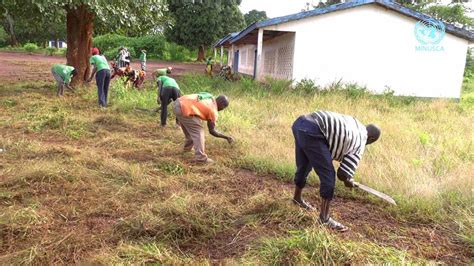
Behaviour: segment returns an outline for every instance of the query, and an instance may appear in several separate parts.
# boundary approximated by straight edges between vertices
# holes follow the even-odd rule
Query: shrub
[[[112,59],[116,57],[118,50],[121,46],[127,47],[130,52],[132,58],[138,59],[142,49],[146,49],[148,58],[155,58],[163,60],[182,61],[190,61],[192,58],[191,51],[184,47],[176,44],[167,42],[163,36],[158,34],[139,37],[127,37],[115,34],[107,34],[93,38],[94,46],[98,47],[104,54],[107,58]]]
[[[45,50],[45,51],[48,56],[51,56],[58,50],[54,47],[47,47]]]
[[[317,85],[316,85],[314,81],[310,79],[303,79],[296,83],[295,87],[294,87],[296,91],[299,91],[305,93],[313,93],[319,91],[321,88]]]
[[[23,47],[27,52],[32,53],[38,49],[38,46],[36,44],[32,43],[26,43]]]

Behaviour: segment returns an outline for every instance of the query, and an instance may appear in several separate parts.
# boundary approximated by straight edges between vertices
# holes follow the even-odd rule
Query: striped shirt
[[[327,111],[318,111],[311,114],[311,117],[314,118],[328,142],[330,151],[334,160],[340,162],[340,170],[344,171],[348,176],[353,177],[358,165],[364,151],[367,140],[367,132],[366,127],[355,118],[350,116]]]

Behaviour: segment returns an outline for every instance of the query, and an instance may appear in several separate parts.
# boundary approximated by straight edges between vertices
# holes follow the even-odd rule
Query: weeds
[[[474,116],[472,106],[463,99],[460,105],[447,101],[404,100],[391,94],[373,95],[355,84],[336,82],[327,88],[318,88],[308,80],[292,88],[288,82],[268,80],[264,85],[243,77],[240,82],[227,82],[198,75],[187,75],[178,80],[184,94],[203,91],[230,96],[230,107],[219,113],[218,129],[234,137],[237,141],[232,146],[218,139],[207,137],[206,152],[218,162],[210,167],[190,163],[193,154],[181,154],[183,137],[178,128],[158,129],[156,113],[137,112],[136,108],[156,108],[156,87],[151,81],[141,90],[125,88],[120,80],[113,80],[110,98],[111,106],[106,110],[97,110],[95,90],[79,89],[77,94],[60,99],[54,98],[53,85],[45,83],[5,86],[0,89],[1,147],[7,151],[0,154],[0,232],[2,239],[0,262],[4,264],[97,264],[179,264],[183,263],[306,264],[393,264],[426,263],[428,259],[452,264],[468,264],[473,241],[471,174],[474,170],[472,123]],[[316,223],[317,215],[303,211],[291,204],[294,169],[294,141],[289,127],[299,115],[318,109],[325,109],[353,115],[363,122],[380,124],[383,134],[379,143],[368,146],[356,176],[358,181],[394,196],[398,203],[398,207],[390,207],[356,190],[350,191],[337,182],[334,215],[350,225],[352,232],[343,236],[325,231]],[[312,172],[304,197],[316,206],[318,179]]]

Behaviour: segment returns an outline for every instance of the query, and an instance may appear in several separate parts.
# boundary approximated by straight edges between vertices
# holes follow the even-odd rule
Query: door
[[[236,73],[238,72],[239,60],[239,50],[238,50],[234,52],[234,57],[233,72]]]
[[[257,49],[255,49],[254,54],[254,63],[253,78],[256,79],[257,79],[256,75],[257,71],[256,73],[257,69]]]

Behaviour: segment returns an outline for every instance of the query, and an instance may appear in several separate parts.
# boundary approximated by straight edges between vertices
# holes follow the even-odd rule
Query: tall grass
[[[408,219],[427,221],[445,218],[455,211],[472,211],[473,206],[472,189],[472,179],[474,171],[474,106],[470,101],[470,96],[464,96],[460,104],[450,100],[418,100],[414,98],[396,97],[389,93],[379,96],[373,95],[353,84],[335,84],[328,90],[315,89],[311,91],[307,86],[300,90],[289,87],[288,83],[271,80],[262,85],[246,79],[234,84],[199,76],[186,76],[181,81],[181,86],[186,92],[209,91],[215,94],[226,93],[231,101],[229,108],[220,113],[220,119],[218,127],[231,134],[240,145],[241,156],[239,162],[242,166],[260,171],[274,173],[287,180],[291,180],[295,169],[294,162],[294,147],[291,126],[294,120],[300,115],[318,110],[329,110],[354,116],[364,123],[376,123],[383,129],[380,141],[368,146],[356,175],[357,180],[394,196],[399,204],[396,214],[402,214]],[[469,83],[465,92],[469,95],[473,85]]]

